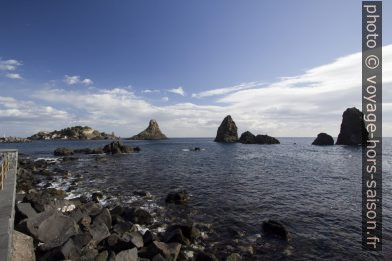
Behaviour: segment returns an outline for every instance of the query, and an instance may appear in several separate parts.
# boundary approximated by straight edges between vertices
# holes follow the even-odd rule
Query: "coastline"
[[[51,260],[59,258],[78,260],[114,260],[114,256],[125,255],[137,256],[143,260],[194,260],[256,260],[253,256],[256,249],[251,245],[243,245],[238,242],[237,246],[211,245],[207,239],[212,231],[210,225],[192,221],[187,214],[187,204],[189,193],[181,191],[174,191],[165,198],[166,204],[147,210],[140,205],[140,201],[150,201],[156,197],[147,191],[137,191],[129,192],[138,198],[139,203],[123,205],[105,201],[106,195],[100,192],[91,192],[91,197],[78,197],[72,196],[72,187],[66,190],[52,187],[58,179],[69,179],[75,188],[79,180],[84,178],[80,175],[76,175],[65,169],[58,168],[58,161],[34,160],[25,156],[20,158],[17,185],[15,229],[19,232],[31,236],[34,243],[37,260]],[[288,238],[281,238],[282,234],[288,235],[284,228],[268,227],[266,231],[278,243],[273,247],[284,246],[281,250],[283,258],[287,253],[283,252],[286,247]],[[73,230],[69,237],[60,237],[61,241],[54,244],[50,241],[58,238],[56,231],[57,226],[65,226],[61,231]],[[39,226],[46,222],[45,233],[53,236],[49,241],[50,236],[43,236],[32,228],[32,224]],[[75,160],[71,157],[62,157],[60,161]],[[67,220],[62,223],[55,222],[55,220],[62,219]]]

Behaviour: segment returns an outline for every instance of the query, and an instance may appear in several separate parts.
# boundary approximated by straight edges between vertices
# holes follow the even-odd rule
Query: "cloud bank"
[[[10,135],[28,136],[39,129],[50,130],[77,124],[88,125],[103,131],[112,131],[124,137],[129,137],[143,130],[151,118],[157,119],[163,132],[172,137],[215,137],[217,128],[225,115],[231,114],[236,122],[240,132],[247,130],[257,133],[280,137],[285,136],[309,136],[314,137],[320,132],[326,132],[334,136],[338,135],[343,111],[347,108],[355,106],[361,109],[361,52],[338,58],[332,62],[307,70],[302,74],[290,77],[283,77],[272,83],[263,85],[259,82],[241,84],[226,88],[214,89],[198,93],[191,97],[187,97],[188,102],[173,104],[155,105],[127,88],[101,89],[79,89],[43,88],[32,93],[29,100],[17,100],[16,98],[0,96],[0,129]],[[383,48],[383,125],[384,136],[392,136],[392,44]],[[209,105],[198,105],[197,102],[206,97],[216,97]],[[170,90],[177,94],[185,95],[184,90],[180,87]]]

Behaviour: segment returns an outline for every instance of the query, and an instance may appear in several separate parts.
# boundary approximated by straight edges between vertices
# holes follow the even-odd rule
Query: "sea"
[[[213,231],[206,239],[212,244],[224,244],[230,242],[256,244],[262,236],[261,225],[264,220],[271,219],[277,220],[286,226],[291,238],[284,254],[266,250],[262,253],[255,253],[255,260],[392,260],[392,184],[391,180],[392,160],[392,138],[383,138],[383,252],[370,252],[362,251],[361,244],[361,147],[345,146],[311,146],[313,138],[279,138],[281,145],[252,145],[215,143],[212,138],[175,138],[157,141],[137,141],[123,140],[125,144],[142,148],[139,153],[109,156],[83,155],[75,161],[62,162],[60,166],[84,177],[73,189],[69,189],[71,197],[89,194],[98,190],[105,195],[106,202],[131,203],[140,199],[135,196],[134,191],[148,191],[154,198],[141,204],[146,208],[154,209],[165,208],[165,196],[173,190],[184,189],[190,193],[192,199],[181,211],[186,212],[187,218],[210,225]],[[17,148],[19,152],[34,158],[44,158],[54,160],[53,152],[56,147],[81,148],[102,146],[110,142],[85,140],[75,141],[54,140],[56,141],[34,141],[30,143],[0,144],[0,148]],[[53,180],[52,187],[69,188],[69,181]],[[201,151],[192,151],[197,146]]]

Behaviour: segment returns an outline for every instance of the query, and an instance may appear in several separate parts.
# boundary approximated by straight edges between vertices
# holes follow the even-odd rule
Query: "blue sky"
[[[129,136],[144,128],[150,118],[155,117],[170,136],[215,136],[215,126],[226,113],[237,115],[241,128],[281,136],[315,136],[320,129],[329,130],[333,135],[337,135],[341,114],[345,108],[360,104],[360,96],[344,105],[339,102],[327,118],[332,122],[323,128],[322,123],[305,128],[279,123],[280,118],[287,122],[297,120],[301,110],[291,110],[287,108],[302,105],[283,100],[279,105],[281,93],[270,94],[269,100],[276,99],[276,103],[259,109],[257,104],[241,104],[241,98],[233,99],[233,95],[245,98],[253,89],[254,94],[282,83],[281,77],[303,77],[310,70],[335,62],[339,58],[348,56],[361,50],[361,1],[352,0],[342,1],[222,1],[102,1],[44,0],[35,1],[3,0],[0,4],[0,64],[1,112],[0,133],[25,136],[40,129],[60,128],[74,124],[86,124],[108,131],[114,131],[123,136]],[[392,19],[386,15],[392,11],[392,3],[386,1],[384,5],[383,40],[385,46],[392,43],[390,25]],[[289,88],[322,86],[321,76],[311,76],[312,82],[300,80],[296,86],[283,81]],[[320,116],[315,112],[315,117],[301,117],[302,127]],[[306,109],[312,108],[323,107],[304,102]],[[183,132],[200,126],[199,131]],[[293,115],[288,121],[284,115]],[[249,115],[244,114],[248,109]]]

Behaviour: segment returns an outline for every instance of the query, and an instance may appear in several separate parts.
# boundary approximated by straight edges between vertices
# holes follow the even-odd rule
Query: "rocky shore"
[[[72,192],[84,178],[83,175],[73,173],[61,167],[61,161],[77,160],[76,155],[60,157],[57,161],[36,160],[20,156],[17,183],[15,226],[15,238],[23,241],[23,247],[15,247],[15,254],[32,257],[23,260],[141,260],[194,260],[198,261],[209,260],[258,260],[269,252],[274,253],[279,250],[284,258],[288,256],[287,250],[290,246],[290,234],[282,223],[272,220],[260,221],[260,232],[264,236],[253,243],[245,243],[240,240],[241,232],[234,233],[239,237],[216,240],[214,229],[211,225],[194,221],[185,214],[193,197],[185,190],[174,190],[162,199],[163,203],[162,208],[147,209],[139,204],[110,203],[106,203],[102,200],[106,195],[99,191],[91,191],[90,196],[70,197]],[[143,201],[148,201],[155,198],[154,194],[147,191],[123,191],[138,197]],[[64,190],[52,187],[58,179],[67,179],[71,181],[71,186]],[[110,160],[111,154],[105,154],[106,160]]]

